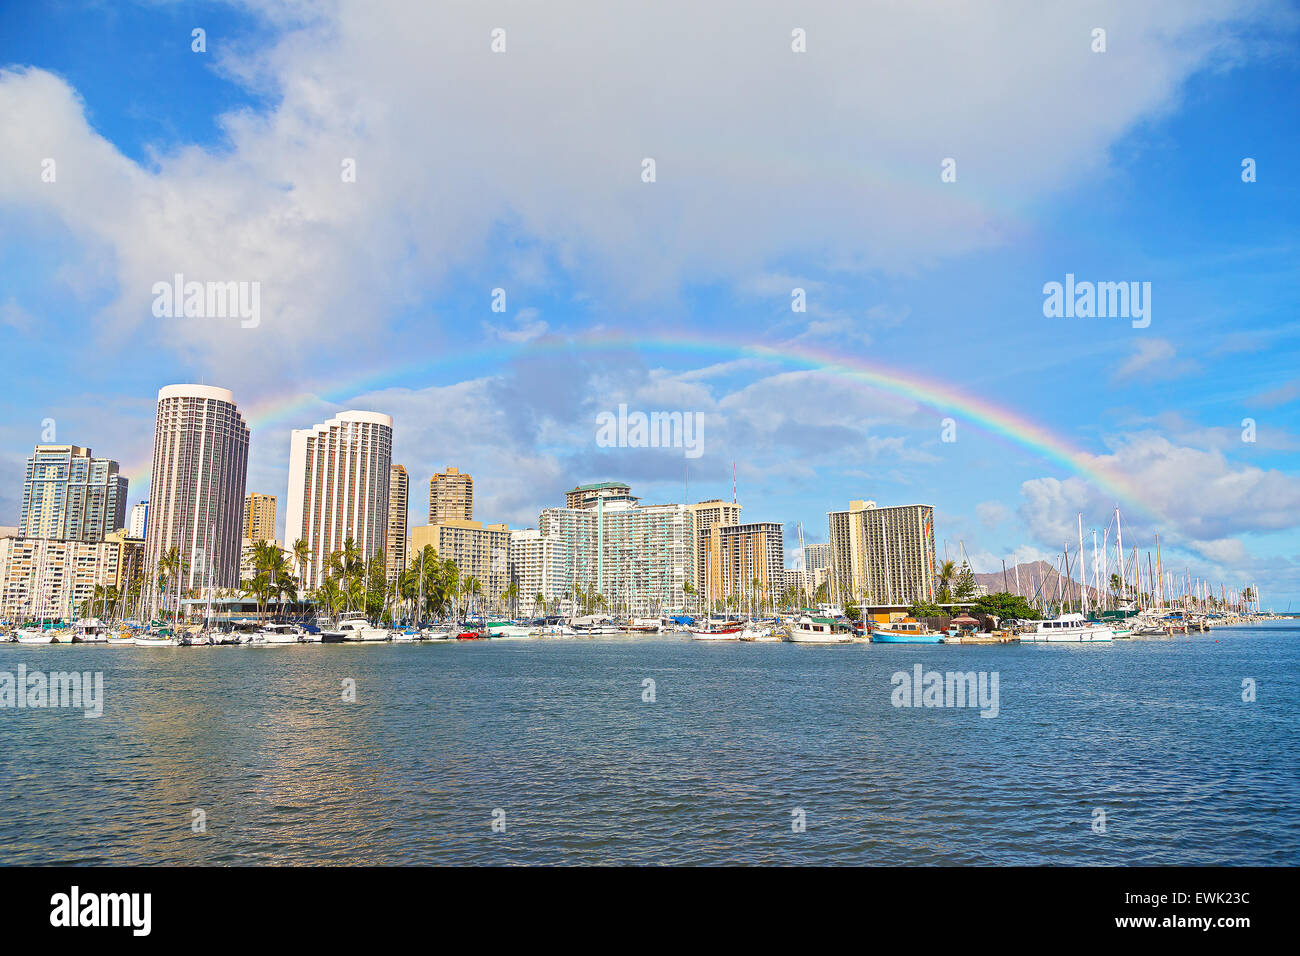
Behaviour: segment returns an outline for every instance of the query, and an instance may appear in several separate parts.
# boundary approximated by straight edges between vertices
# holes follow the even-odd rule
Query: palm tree
[[[298,569],[298,573],[299,581],[305,583],[307,579],[306,568],[310,552],[310,547],[304,539],[300,538],[293,543],[292,552],[294,562]]]
[[[938,570],[939,598],[939,603],[951,603],[951,585],[957,574],[956,563],[952,560],[944,560],[940,565]]]
[[[542,592],[538,592],[534,597],[534,615],[545,616],[546,612],[547,602],[545,596]]]
[[[511,617],[514,618],[518,616],[517,611],[517,602],[520,592],[517,583],[512,581],[504,590],[501,595],[501,599],[505,604],[507,608],[511,608]]]

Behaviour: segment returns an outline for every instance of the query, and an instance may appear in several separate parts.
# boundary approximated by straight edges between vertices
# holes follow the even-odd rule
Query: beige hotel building
[[[442,472],[432,475],[429,482],[429,499],[428,520],[430,525],[450,520],[459,521],[473,521],[473,480],[470,475],[460,473],[457,468],[449,467]]]
[[[483,588],[479,599],[489,605],[497,604],[510,581],[508,564],[511,541],[511,534],[506,524],[485,525],[481,522],[465,520],[449,520],[442,523],[415,527],[410,530],[409,542],[412,554],[417,554],[427,545],[432,545],[439,559],[454,561],[462,578],[473,575]]]
[[[386,562],[387,579],[391,584],[407,566],[407,542],[409,481],[408,472],[403,465],[393,464],[390,471],[389,514],[385,556]]]
[[[879,508],[874,501],[851,501],[848,510],[828,512],[832,570],[831,582],[832,600],[839,603],[855,601],[877,606],[904,605],[935,598],[935,554],[932,507],[919,504]]]

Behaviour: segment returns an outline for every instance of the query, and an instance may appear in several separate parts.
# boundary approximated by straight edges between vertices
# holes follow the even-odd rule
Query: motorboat
[[[789,639],[792,643],[813,644],[848,644],[853,642],[852,634],[835,630],[835,619],[827,616],[805,614],[798,618],[791,629]]]
[[[338,626],[338,631],[342,632],[344,642],[374,643],[391,641],[392,637],[391,633],[388,629],[372,626],[368,620],[363,617],[354,617],[343,620]]]
[[[888,623],[872,623],[868,625],[872,643],[919,644],[942,644],[947,635],[943,632],[933,630],[923,623],[910,618]]]
[[[1031,643],[1050,643],[1111,642],[1114,637],[1114,632],[1108,625],[1088,620],[1078,613],[1066,613],[1054,618],[1032,622],[1020,632],[1021,641]]]
[[[88,618],[77,621],[73,626],[70,643],[101,644],[108,644],[108,631],[98,618]]]
[[[263,626],[258,632],[263,638],[263,643],[270,646],[302,643],[303,631],[297,625],[284,623],[273,623]]]

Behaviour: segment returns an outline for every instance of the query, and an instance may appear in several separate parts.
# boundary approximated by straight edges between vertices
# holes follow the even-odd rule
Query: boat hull
[[[853,643],[853,638],[846,634],[829,634],[817,632],[801,632],[797,628],[791,632],[789,640],[793,643],[823,645],[830,645],[835,644],[840,645]]]
[[[881,631],[873,631],[871,635],[871,642],[876,643],[901,644],[939,644],[944,642],[945,634],[919,634],[893,633]]]

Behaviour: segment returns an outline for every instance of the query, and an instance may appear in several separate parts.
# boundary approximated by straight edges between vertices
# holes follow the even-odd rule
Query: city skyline
[[[575,483],[628,481],[647,502],[687,501],[731,495],[734,473],[748,521],[781,521],[788,555],[800,522],[809,542],[826,541],[826,514],[856,500],[933,504],[938,553],[963,546],[977,572],[1058,555],[1082,510],[1086,534],[1122,508],[1126,535],[1146,551],[1158,531],[1170,563],[1209,580],[1259,584],[1265,603],[1300,602],[1300,448],[1294,220],[1299,200],[1285,170],[1300,136],[1286,115],[1296,58],[1266,44],[1269,4],[1253,8],[1099,5],[1112,42],[1102,55],[1088,49],[1092,22],[1068,11],[953,12],[910,63],[874,46],[866,59],[850,40],[918,28],[909,11],[798,14],[810,40],[803,59],[751,21],[737,36],[760,110],[725,111],[688,93],[714,84],[721,13],[703,12],[682,76],[660,77],[662,107],[643,107],[634,81],[641,43],[659,61],[666,53],[634,17],[594,45],[533,19],[495,60],[472,14],[436,23],[417,10],[383,50],[345,18],[313,25],[226,8],[204,15],[208,52],[190,50],[191,16],[180,9],[60,12],[6,29],[18,11],[0,13],[0,104],[25,132],[0,150],[0,254],[9,282],[0,297],[0,325],[21,356],[0,423],[0,524],[17,524],[22,466],[51,420],[56,437],[120,462],[134,501],[148,499],[152,394],[177,381],[232,389],[252,430],[248,489],[279,495],[288,485],[290,433],[350,408],[372,408],[395,419],[393,454],[420,487],[450,463],[474,477],[475,518],[528,528]],[[155,315],[153,285],[176,277],[261,284],[259,322]],[[625,404],[634,411],[703,414],[702,456],[673,447],[601,447],[596,418]],[[1049,316],[1046,288],[1149,282],[1139,320]],[[446,32],[465,111],[429,95],[447,82],[414,38]],[[327,75],[322,103],[354,103],[373,87],[387,113],[323,109],[285,77]],[[547,104],[585,91],[594,75],[604,90],[578,125],[556,121]],[[1026,42],[1036,49],[1037,90],[1015,71]],[[80,39],[107,40],[103,59],[70,56]],[[833,110],[817,90],[858,77]],[[871,93],[888,79],[897,101],[886,110]],[[104,78],[116,70],[134,81],[130,97]],[[45,158],[57,161],[57,180],[40,181]],[[321,69],[325,49],[350,70]],[[643,159],[656,159],[655,181],[642,181]],[[165,79],[184,71],[184,98]],[[79,370],[55,388],[52,370]],[[1070,117],[1043,104],[1074,102]],[[1232,44],[1200,42],[1217,30]]]

